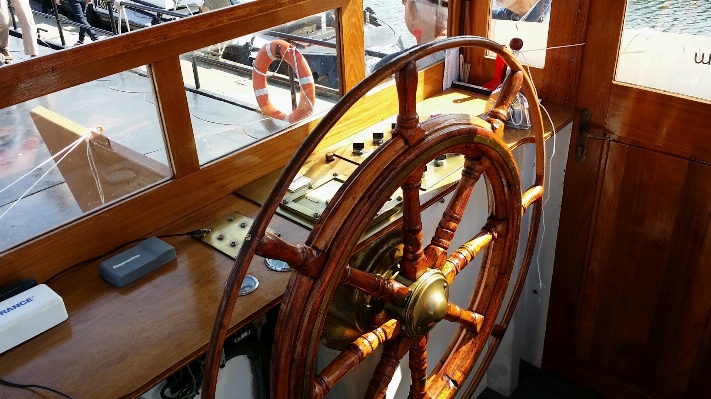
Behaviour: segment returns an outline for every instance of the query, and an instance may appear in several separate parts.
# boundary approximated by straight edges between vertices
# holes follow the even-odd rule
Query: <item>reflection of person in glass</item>
[[[447,36],[447,20],[448,4],[447,0],[402,0],[405,7],[405,13],[404,18],[408,29],[415,37],[418,44],[429,42]]]
[[[526,22],[547,22],[549,18],[551,5],[551,0],[493,0],[492,15],[492,19],[521,21]]]

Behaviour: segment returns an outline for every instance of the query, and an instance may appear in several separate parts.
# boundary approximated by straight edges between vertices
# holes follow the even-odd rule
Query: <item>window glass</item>
[[[167,161],[165,142],[161,130],[151,84],[144,68],[138,68],[60,91],[0,110],[0,252],[131,194],[145,189],[173,176]]]
[[[364,0],[364,27],[366,58],[366,75],[378,66],[390,59],[393,55],[413,46],[446,37],[447,33],[448,4],[446,0]],[[418,68],[423,68],[444,58],[442,54],[436,54],[418,61]]]
[[[519,38],[523,40],[524,46],[518,56],[519,61],[537,67],[543,67],[545,63],[545,58],[549,25],[550,12],[553,0],[492,0],[492,18],[488,36],[493,40],[503,44],[508,44],[512,38]]]
[[[618,81],[710,100],[711,96],[711,81],[707,78],[711,77],[711,32],[708,28],[708,21],[711,16],[711,2],[698,0],[628,0],[615,79]]]
[[[327,111],[338,99],[339,78],[336,45],[335,11],[328,11],[208,47],[181,56],[181,64],[199,159],[201,165],[270,136],[312,115]]]

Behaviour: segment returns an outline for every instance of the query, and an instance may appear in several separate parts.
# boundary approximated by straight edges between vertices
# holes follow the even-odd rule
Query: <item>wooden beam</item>
[[[200,169],[198,156],[182,74],[179,56],[174,56],[149,65],[149,73],[153,86],[156,106],[167,147],[167,152],[172,165],[175,178],[179,179]]]
[[[364,30],[363,23],[363,5],[362,0],[348,0],[338,11],[338,33],[337,47],[340,93],[344,94],[365,78]]]
[[[569,107],[574,107],[577,97],[577,88],[583,56],[583,46],[546,50],[546,66],[543,72],[543,84],[539,86],[539,97],[551,102]],[[549,26],[554,28],[549,30],[547,47],[563,46],[584,43],[587,26],[589,4],[591,0],[578,0],[576,1],[556,2],[551,8],[550,22]]]

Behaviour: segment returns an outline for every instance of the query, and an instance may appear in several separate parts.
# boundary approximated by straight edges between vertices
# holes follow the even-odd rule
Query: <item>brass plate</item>
[[[197,238],[228,256],[235,259],[241,248],[245,237],[252,225],[254,220],[238,212],[234,212],[215,221],[208,226],[211,232]],[[268,227],[267,231],[279,236],[281,234]]]

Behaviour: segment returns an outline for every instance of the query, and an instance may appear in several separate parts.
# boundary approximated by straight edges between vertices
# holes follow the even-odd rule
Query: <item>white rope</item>
[[[541,218],[542,228],[541,239],[539,243],[538,250],[536,257],[536,263],[539,281],[537,288],[539,291],[546,286],[543,283],[540,268],[540,253],[542,248],[546,230],[545,219],[545,212],[544,208],[550,197],[551,193],[549,188],[545,199],[541,208]],[[543,110],[548,118],[551,125],[553,136],[553,151],[551,155],[549,163],[551,164],[555,155],[557,132],[551,117],[547,110],[543,105],[539,103],[540,108]],[[530,67],[526,59],[525,54],[521,54],[524,61],[530,78],[531,74]],[[531,78],[532,86],[537,99],[538,97],[537,90]],[[552,174],[549,167],[549,174],[548,187],[550,188]],[[518,55],[522,51],[513,51],[514,55]],[[571,46],[563,46],[567,48]],[[540,302],[540,296],[538,298]]]
[[[0,190],[0,193],[8,189],[15,184],[23,179],[55,158],[59,156],[66,151],[71,147],[75,146],[85,138],[82,136],[72,143],[55,154],[19,178],[7,186]]]
[[[524,50],[514,51],[514,54],[521,53],[539,51],[543,51],[553,49],[557,49],[573,47],[581,46],[585,45],[585,42],[581,43],[568,45],[554,46],[543,48],[536,49]]]
[[[287,51],[291,50],[292,52],[293,59],[294,63],[294,68],[297,79],[299,81],[299,85],[300,89],[302,92],[302,94],[306,99],[310,106],[310,109],[309,114],[313,111],[314,107],[314,105],[308,97],[305,92],[301,84],[301,78],[299,74],[298,63],[297,64],[296,54],[298,51],[296,48],[292,47]]]
[[[29,188],[16,200],[12,204],[0,217],[0,220],[22,199],[48,174],[68,155],[83,141],[87,139],[87,137],[91,137],[92,130],[87,130],[84,135],[71,144],[70,147],[62,157],[49,169]]]
[[[101,202],[102,204],[106,204],[105,203],[104,195],[97,169],[93,159],[90,140],[92,135],[86,135],[87,156],[92,174],[96,183]]]

